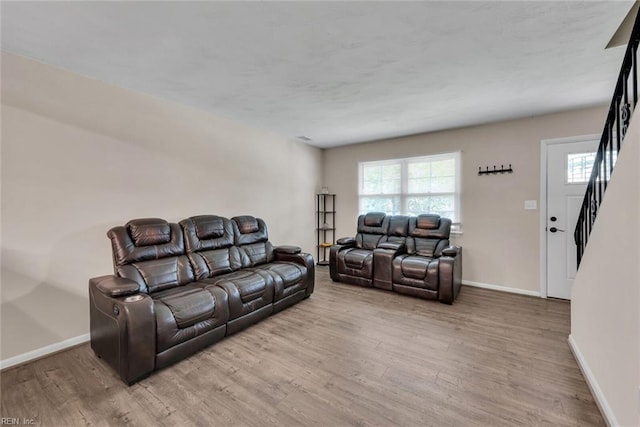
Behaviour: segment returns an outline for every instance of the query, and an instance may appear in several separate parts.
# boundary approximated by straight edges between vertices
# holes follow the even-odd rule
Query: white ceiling
[[[1,48],[110,83],[205,110],[288,137],[307,135],[318,148],[334,146],[609,103],[625,48],[603,49],[632,5],[633,1],[545,2],[514,1],[472,2],[12,2],[1,2]]]

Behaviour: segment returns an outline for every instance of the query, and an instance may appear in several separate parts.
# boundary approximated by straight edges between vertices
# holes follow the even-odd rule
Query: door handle
[[[551,227],[550,226],[549,231],[553,233],[560,232],[565,232],[565,230],[559,229],[555,227]]]

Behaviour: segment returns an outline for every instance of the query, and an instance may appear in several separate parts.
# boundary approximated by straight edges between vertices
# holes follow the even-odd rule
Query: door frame
[[[551,145],[573,143],[577,142],[600,141],[602,135],[598,134],[588,134],[579,136],[547,139],[541,140],[540,173],[540,195],[539,202],[540,210],[539,222],[540,244],[540,294],[541,298],[547,298],[547,235],[546,224],[548,215],[547,208],[547,165],[548,147]]]

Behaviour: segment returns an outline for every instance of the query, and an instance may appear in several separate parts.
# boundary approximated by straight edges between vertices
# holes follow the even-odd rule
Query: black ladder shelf
[[[317,265],[329,265],[329,261],[326,250],[335,244],[335,225],[336,207],[335,202],[336,194],[321,193],[316,195],[316,256]]]

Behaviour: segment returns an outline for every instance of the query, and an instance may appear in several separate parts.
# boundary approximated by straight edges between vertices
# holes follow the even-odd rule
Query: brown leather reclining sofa
[[[268,240],[267,227],[262,219],[246,216],[235,217],[230,220],[219,216],[205,215],[188,218],[175,225],[160,219],[139,219],[130,221],[124,226],[116,227],[107,232],[112,244],[115,274],[89,279],[91,346],[95,353],[115,369],[123,381],[129,385],[147,376],[153,371],[180,360],[219,340],[310,296],[314,289],[314,262],[312,257],[294,246],[273,247]]]
[[[389,216],[383,213],[374,212],[359,216],[356,238],[342,238],[330,249],[330,274],[333,281],[389,290],[427,299],[437,299],[443,303],[452,304],[459,292],[461,285],[462,251],[460,246],[449,246],[451,223],[450,219],[431,214],[414,217],[402,216]]]

